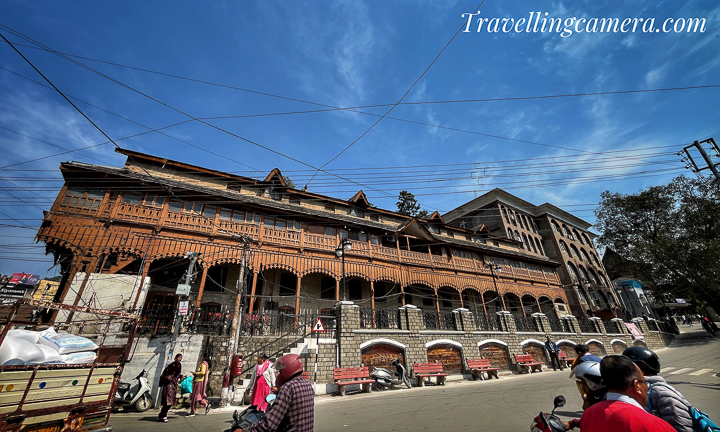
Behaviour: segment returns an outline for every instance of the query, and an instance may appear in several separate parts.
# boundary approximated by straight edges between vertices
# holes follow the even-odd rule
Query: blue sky
[[[33,44],[1,27],[0,31],[64,93],[82,101],[76,104],[114,140],[199,117],[224,132],[195,120],[154,133],[117,141],[121,146],[212,168],[258,177],[276,166],[302,187],[310,178],[313,167],[321,167],[366,132],[391,106],[304,113],[298,111],[397,103],[467,20],[461,16],[476,9],[478,2],[459,1],[213,1],[34,2],[6,0],[0,23],[59,52],[83,57],[74,59],[137,91],[133,91],[51,53],[25,46]],[[603,190],[631,193],[648,186],[665,183],[686,170],[676,153],[692,141],[720,136],[720,87],[685,90],[573,97],[454,103],[400,105],[325,169],[353,183],[320,172],[308,189],[346,199],[362,188],[376,206],[393,209],[399,189],[414,192],[425,209],[445,212],[497,186],[536,204],[552,202],[591,222],[592,212]],[[548,12],[549,17],[647,18],[706,18],[705,33],[580,33],[564,38],[556,33],[508,33],[460,32],[402,102],[491,99],[720,85],[720,4],[713,0],[673,2],[629,1],[528,1],[500,2],[488,0],[480,8],[480,17],[526,19],[531,12]],[[0,273],[29,272],[45,274],[52,262],[33,241],[34,232],[60,187],[59,162],[70,160],[119,166],[125,159],[114,153],[112,144],[49,158],[58,153],[107,141],[57,93],[28,80],[44,80],[5,43],[0,46],[0,167],[0,213],[3,249],[0,253]],[[89,60],[100,60],[217,84],[200,83]],[[307,164],[299,163],[235,137],[242,137]],[[225,155],[219,158],[198,148]]]

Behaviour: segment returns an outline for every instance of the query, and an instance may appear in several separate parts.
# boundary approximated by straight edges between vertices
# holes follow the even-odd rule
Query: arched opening
[[[597,341],[589,341],[586,345],[588,346],[589,350],[590,353],[599,357],[603,358],[606,354],[604,346],[599,342]]]
[[[578,355],[577,354],[574,348],[575,344],[569,341],[558,341],[556,343],[559,349],[563,351],[567,354],[568,358],[574,358]]]
[[[379,342],[368,345],[361,348],[361,362],[365,367],[369,367],[371,372],[376,367],[390,369],[392,372],[391,364],[395,359],[400,358],[400,363],[406,366],[405,361],[405,350],[404,345],[393,341],[386,342]]]
[[[393,282],[385,281],[378,281],[374,283],[374,298],[375,306],[382,308],[386,307],[390,308],[394,308],[399,305],[402,305],[402,299],[399,285]]]
[[[463,366],[462,348],[454,344],[444,343],[439,343],[428,346],[427,351],[428,362],[438,362],[443,364],[443,371],[447,373],[458,374],[462,372]]]
[[[336,302],[336,299],[342,297],[342,292],[338,293],[338,286],[342,291],[342,286],[338,284],[338,281],[330,274],[318,271],[303,275],[301,282],[301,298],[300,305],[301,311],[306,310],[312,313],[316,313],[324,309],[332,309]],[[348,277],[348,287],[350,281]]]
[[[455,288],[449,287],[440,287],[438,290],[438,295],[439,305],[441,310],[452,310],[460,307],[461,305],[460,296],[458,292]]]
[[[627,344],[623,341],[618,340],[614,340],[613,342],[612,340],[612,346],[614,354],[619,354],[621,355],[627,348]]]
[[[423,309],[430,309],[436,307],[436,299],[435,290],[427,285],[419,284],[414,284],[404,288],[405,304],[408,305],[413,305]]]
[[[543,255],[546,255],[541,243],[539,239],[537,238],[534,239],[534,240],[539,253]]]
[[[507,293],[504,295],[505,307],[506,305],[506,310],[517,316],[524,316],[524,313],[522,309],[522,305],[520,299],[516,294],[512,293]]]
[[[535,361],[547,364],[548,362],[544,345],[538,341],[532,341],[530,342],[525,342],[522,346],[523,353],[532,355],[532,356]]]
[[[538,307],[538,303],[534,297],[526,294],[522,297],[521,302],[522,300],[522,306],[526,316],[530,316],[531,314],[540,312],[540,309]]]
[[[549,317],[557,317],[554,309],[554,305],[551,299],[546,296],[542,296],[538,298],[539,305],[540,303],[541,312]]]
[[[488,314],[494,314],[499,311],[503,309],[502,300],[500,296],[496,292],[492,291],[487,291],[483,293],[482,298],[486,308]]]
[[[509,370],[511,365],[509,351],[507,346],[508,345],[501,341],[481,341],[478,347],[480,355],[483,358],[488,359],[493,367],[497,367],[503,370]]]

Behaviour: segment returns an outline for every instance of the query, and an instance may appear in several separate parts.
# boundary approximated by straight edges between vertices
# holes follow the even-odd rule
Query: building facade
[[[536,206],[500,189],[495,189],[443,215],[444,220],[454,226],[471,228],[484,225],[493,236],[516,242],[527,254],[551,259],[559,263],[557,271],[568,300],[571,312],[576,316],[582,318],[597,316],[607,320],[617,317],[619,301],[610,283],[592,240],[597,236],[588,230],[591,225],[585,221],[549,203]]]

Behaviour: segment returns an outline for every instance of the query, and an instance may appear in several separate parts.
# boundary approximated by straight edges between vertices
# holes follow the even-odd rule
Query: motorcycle
[[[243,430],[252,425],[256,424],[266,417],[266,412],[258,410],[256,405],[252,405],[239,413],[236,409],[232,414],[233,422],[230,428],[223,431],[224,432],[233,432],[239,429]],[[270,409],[276,398],[275,394],[272,393],[267,396],[265,400],[268,404],[266,411]]]
[[[544,432],[548,431],[553,432],[563,432],[566,430],[564,425],[560,418],[554,415],[555,409],[565,406],[566,402],[564,396],[560,395],[554,398],[554,408],[550,414],[541,412],[539,414],[533,421],[530,428],[531,432]]]
[[[370,377],[376,381],[374,385],[377,390],[383,390],[387,388],[392,388],[396,385],[404,384],[409,388],[413,387],[405,367],[400,362],[400,356],[392,361],[391,367],[395,368],[394,376],[390,369],[375,367]]]
[[[133,386],[129,383],[120,382],[117,389],[114,400],[114,404],[116,408],[123,408],[133,406],[139,412],[144,412],[152,408],[153,404],[150,392],[151,388],[147,378],[147,372],[144,368],[141,373],[135,378],[137,384]]]

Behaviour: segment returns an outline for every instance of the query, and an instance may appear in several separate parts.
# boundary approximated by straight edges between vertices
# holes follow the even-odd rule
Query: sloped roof
[[[362,205],[365,207],[370,207],[370,204],[365,194],[362,190],[360,190],[352,197],[348,200],[348,202],[356,205]]]

